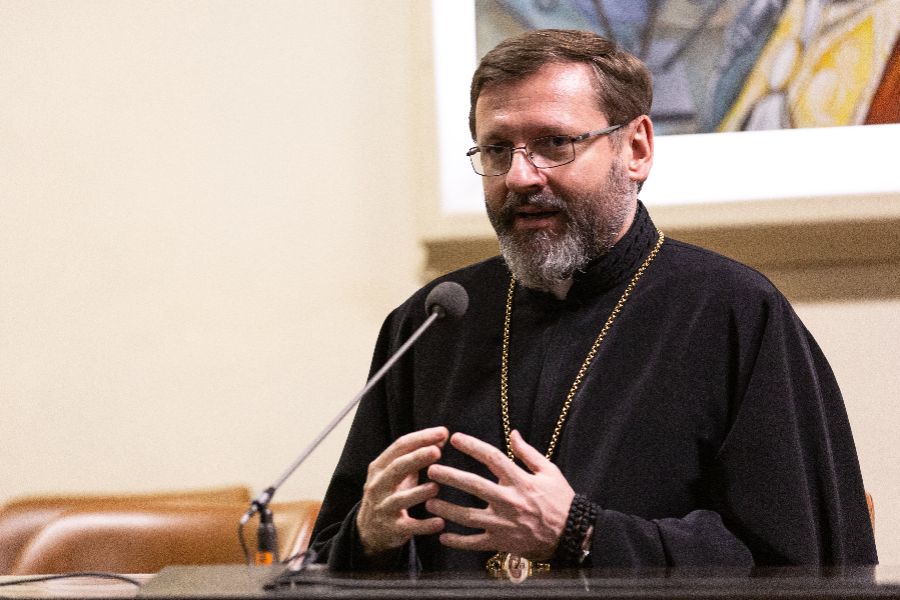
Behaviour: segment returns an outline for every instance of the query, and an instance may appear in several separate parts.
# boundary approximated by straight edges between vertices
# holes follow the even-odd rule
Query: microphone
[[[439,313],[438,319],[448,315],[455,319],[464,315],[468,307],[469,297],[464,287],[458,283],[451,281],[446,281],[436,286],[430,291],[425,300],[425,306],[426,314],[431,315],[434,311]]]
[[[468,309],[469,298],[465,288],[457,282],[445,281],[435,286],[426,296],[425,309],[428,317],[404,343],[369,380],[358,394],[346,405],[306,447],[276,482],[267,488],[251,502],[250,507],[240,520],[241,528],[257,513],[261,514],[256,564],[271,564],[273,555],[277,548],[273,519],[269,505],[275,493],[282,485],[372,388],[377,384],[392,367],[436,320],[449,316],[454,319],[462,317]]]

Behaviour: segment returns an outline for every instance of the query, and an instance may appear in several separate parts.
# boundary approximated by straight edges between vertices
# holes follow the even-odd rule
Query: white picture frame
[[[654,168],[640,195],[648,206],[681,206],[798,199],[885,200],[900,203],[900,151],[900,124],[656,136]],[[469,91],[470,78],[476,65],[475,0],[432,0],[440,185],[439,212],[443,215],[467,215],[484,213],[480,178],[472,171],[464,152],[473,144],[468,131]]]

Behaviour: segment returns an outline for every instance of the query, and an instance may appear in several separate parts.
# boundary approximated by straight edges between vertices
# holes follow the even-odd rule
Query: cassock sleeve
[[[747,543],[758,563],[771,565],[794,564],[877,564],[874,539],[865,499],[865,492],[849,421],[837,382],[821,350],[784,299],[769,314],[760,347],[736,416],[716,458],[722,473],[722,489],[727,513],[723,516],[727,525]]]
[[[594,566],[703,565],[818,565],[877,564],[877,555],[854,443],[842,397],[833,374],[821,350],[781,294],[765,303],[762,319],[751,319],[762,326],[745,325],[743,344],[751,347],[738,367],[745,374],[739,395],[733,399],[733,417],[716,457],[709,495],[712,510],[695,510],[682,518],[644,519],[610,510],[600,510],[592,543],[591,561]]]
[[[611,510],[601,510],[595,528],[591,556],[591,564],[598,567],[647,566],[754,566],[753,556],[745,544],[724,526],[721,516],[714,511],[702,510],[693,511],[683,518],[672,518],[648,520]]]

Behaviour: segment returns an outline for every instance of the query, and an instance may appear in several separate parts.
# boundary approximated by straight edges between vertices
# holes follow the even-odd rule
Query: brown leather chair
[[[282,560],[286,560],[303,552],[307,549],[311,540],[311,536],[322,502],[318,500],[302,500],[293,502],[273,503],[272,505],[279,544],[279,555]],[[253,539],[255,544],[255,525],[253,521],[246,526],[250,527],[253,523]],[[251,545],[251,551],[255,548]]]
[[[872,495],[867,492],[865,494],[870,520],[872,526],[873,532],[875,527],[875,516],[874,501]]]
[[[243,563],[245,558],[238,536],[238,524],[249,503],[174,505],[161,503],[142,507],[85,508],[66,511],[32,536],[19,554],[9,573],[15,575],[93,571],[128,573],[154,573],[168,565],[189,565]],[[283,559],[305,549],[320,505],[319,501],[298,501],[272,504],[279,541],[279,554]],[[243,529],[251,556],[256,546],[256,519],[252,519]]]
[[[245,486],[235,485],[205,489],[165,491],[139,494],[93,495],[56,495],[23,497],[14,499],[0,507],[0,575],[9,573],[19,553],[31,537],[43,527],[68,510],[94,508],[123,507],[137,507],[159,503],[176,504],[221,503],[250,505],[250,490]]]

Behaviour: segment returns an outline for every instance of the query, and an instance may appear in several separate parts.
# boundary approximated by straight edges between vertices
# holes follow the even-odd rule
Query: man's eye
[[[546,139],[548,145],[554,147],[561,147],[567,145],[570,141],[569,136],[553,136]]]
[[[567,136],[550,136],[548,137],[540,138],[533,141],[530,145],[532,149],[538,153],[552,151],[564,148],[570,144],[570,138]]]
[[[501,146],[482,146],[481,151],[486,155],[492,157],[497,157],[502,156],[508,153],[509,149],[505,147]]]

